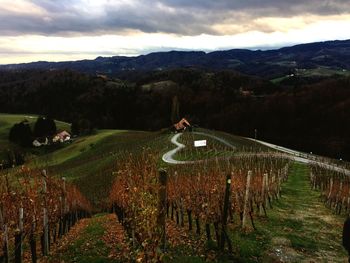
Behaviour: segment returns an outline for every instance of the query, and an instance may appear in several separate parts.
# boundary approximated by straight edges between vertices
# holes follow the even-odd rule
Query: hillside
[[[12,125],[26,119],[33,125],[38,116],[24,115],[0,114],[0,152],[2,157],[7,158],[8,150],[22,153],[25,157],[25,166],[35,169],[46,169],[49,175],[53,175],[57,177],[65,177],[67,181],[76,184],[83,193],[94,204],[103,203],[109,190],[113,176],[112,172],[116,169],[116,160],[126,158],[125,153],[139,152],[143,147],[151,145],[160,145],[160,150],[167,145],[162,143],[167,137],[159,133],[155,133],[132,131],[106,130],[100,130],[91,135],[75,137],[71,143],[53,147],[29,148],[23,148],[8,141],[8,133]],[[64,122],[56,121],[58,129],[70,130],[70,125]]]
[[[307,152],[312,152],[337,158],[350,159],[349,136],[350,129],[348,120],[349,112],[349,77],[341,76],[309,81],[301,77],[290,77],[275,83],[258,78],[240,74],[235,71],[217,71],[211,72],[189,69],[159,71],[143,74],[133,74],[133,81],[124,81],[117,79],[105,79],[67,70],[59,71],[40,71],[34,70],[15,72],[0,72],[0,112],[21,113],[29,112],[46,115],[72,123],[82,122],[89,127],[104,129],[158,130],[172,125],[172,109],[175,98],[179,106],[178,118],[186,116],[195,124],[211,129],[221,130],[244,136],[253,137],[255,128],[258,132],[258,138]]]
[[[7,133],[14,123],[27,119],[33,124],[38,116],[26,115],[0,114],[1,150],[6,156],[8,147],[15,150],[25,153],[25,166],[35,169],[46,169],[49,175],[60,177],[65,177],[67,181],[78,185],[83,194],[97,207],[104,203],[110,188],[112,180],[115,176],[114,173],[118,168],[118,163],[128,158],[131,153],[137,156],[145,149],[150,148],[154,154],[160,157],[167,151],[173,147],[170,141],[171,135],[168,130],[162,132],[158,131],[154,132],[150,132],[125,130],[98,130],[94,134],[73,138],[72,142],[55,147],[43,147],[38,149],[32,148],[23,148],[9,142]],[[267,150],[265,146],[259,146],[241,137],[232,135],[222,132],[213,132],[226,140],[230,143],[235,145],[236,151],[250,151],[256,147],[260,152],[262,149]],[[217,155],[212,150],[219,146],[221,142],[211,139],[209,143],[213,146],[207,149],[201,149],[201,156],[213,158]],[[57,128],[62,129],[69,130],[69,124],[56,120]],[[191,141],[195,138],[189,133],[187,141]],[[205,139],[208,137],[201,135],[196,135],[196,137]],[[210,132],[206,130],[198,129],[203,132]],[[186,155],[186,151],[180,154]]]
[[[126,176],[125,187],[122,200],[128,200],[130,209],[125,215],[136,221],[136,237],[130,237],[130,240],[138,239],[134,245],[128,241],[128,224],[119,220],[118,205],[114,207],[116,213],[100,213],[78,221],[66,235],[52,242],[49,256],[42,258],[43,262],[57,262],[57,260],[68,262],[106,262],[131,261],[137,258],[145,260],[153,254],[147,254],[155,243],[156,232],[151,232],[153,226],[154,208],[158,204],[151,197],[158,198],[151,185],[158,182],[153,169],[165,168],[169,174],[168,190],[169,206],[166,218],[167,248],[166,252],[157,251],[156,255],[161,253],[163,262],[204,262],[209,260],[221,262],[273,262],[287,260],[293,262],[301,260],[323,260],[341,262],[345,261],[346,255],[340,243],[340,235],[345,209],[340,215],[331,213],[332,205],[328,207],[321,200],[329,190],[311,190],[309,172],[313,166],[282,160],[282,155],[252,140],[221,132],[196,128],[192,133],[172,134],[167,131],[161,132],[148,132],[105,130],[99,131],[95,134],[76,138],[73,142],[53,152],[28,161],[28,165],[41,169],[46,167],[49,176],[64,177],[79,188],[94,206],[94,213],[108,210],[111,196],[118,196],[124,184],[114,182]],[[218,192],[222,176],[227,176],[227,170],[232,169],[232,208],[227,226],[227,232],[233,248],[221,249],[218,245],[220,232],[216,232],[215,219],[218,212],[216,203],[221,206],[221,198]],[[252,178],[251,190],[255,196],[251,207],[253,215],[242,229],[239,212],[244,201],[239,201],[245,189],[242,185],[246,179],[248,166],[256,169]],[[166,164],[159,159],[176,146],[171,141],[176,135],[185,147],[173,156],[177,160],[184,160],[188,163]],[[261,188],[261,175],[260,170],[269,172],[265,210],[264,215],[259,197]],[[203,209],[199,218],[194,209],[192,229],[188,229],[191,219],[189,212],[182,213],[182,206]],[[207,139],[207,147],[193,148],[193,141]],[[201,192],[201,199],[196,199],[197,191],[202,191],[202,187],[212,190]],[[282,194],[276,193],[276,181],[281,184]],[[181,195],[188,191],[193,200]],[[23,248],[27,259],[30,252],[28,248]],[[146,227],[147,235],[137,235]],[[15,121],[16,116],[2,115]],[[178,194],[182,199],[183,205],[176,200]],[[16,171],[7,171],[8,176]],[[189,184],[180,184],[183,179]],[[134,216],[129,215],[133,210]],[[150,243],[148,235],[152,238]]]
[[[322,76],[324,70],[331,70],[333,74],[347,74],[350,69],[350,40],[343,41],[332,41],[304,44],[273,50],[252,50],[236,49],[224,51],[218,51],[207,53],[203,52],[181,51],[160,52],[134,57],[99,57],[94,60],[88,60],[61,62],[47,62],[43,61],[24,64],[1,65],[0,69],[9,70],[37,69],[46,70],[70,69],[91,74],[105,74],[109,76],[119,77],[136,72],[147,72],[157,70],[165,70],[179,68],[192,68],[214,70],[233,69],[246,74],[258,76],[268,79],[273,79],[291,74],[297,74],[302,70],[312,71],[315,76]]]
[[[28,121],[32,128],[38,117],[37,115],[27,114],[28,115],[18,114],[6,114],[0,113],[0,164],[4,163],[6,159],[7,160],[9,152],[15,153],[24,151],[20,147],[13,143],[9,142],[9,136],[10,130],[14,124],[18,123],[24,120]],[[58,130],[70,130],[70,124],[60,121],[56,121],[56,125]],[[26,151],[25,149],[24,154],[29,156],[33,154],[31,151]]]

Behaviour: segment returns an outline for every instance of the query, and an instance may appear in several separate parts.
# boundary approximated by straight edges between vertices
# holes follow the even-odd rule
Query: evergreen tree
[[[26,147],[31,146],[33,135],[29,124],[28,121],[25,120],[21,122],[14,125],[11,129],[9,135],[9,140],[22,146]]]
[[[37,137],[43,137],[52,135],[56,133],[57,129],[56,125],[53,119],[49,118],[46,118],[41,116],[41,117],[38,118],[34,126],[34,135]]]

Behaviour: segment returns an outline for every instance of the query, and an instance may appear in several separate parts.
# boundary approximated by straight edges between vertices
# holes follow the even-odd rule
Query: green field
[[[10,114],[8,114],[0,113],[0,162],[1,164],[6,157],[7,159],[7,154],[8,150],[15,150],[19,148],[19,147],[12,143],[8,140],[9,133],[11,128],[14,124],[19,123],[24,120],[27,120],[30,124],[32,128],[38,117],[37,115]],[[70,131],[70,124],[65,122],[59,121],[55,121],[58,130],[65,130]],[[29,155],[31,155],[32,154],[30,150],[26,150],[25,152]]]
[[[24,120],[27,120],[32,126],[35,123],[38,117],[37,115],[33,115],[13,114],[8,114],[0,113],[0,140],[7,140],[9,132],[12,126],[16,123],[18,123]],[[59,121],[55,121],[57,126],[58,131],[59,130],[70,130],[70,124],[65,122]]]

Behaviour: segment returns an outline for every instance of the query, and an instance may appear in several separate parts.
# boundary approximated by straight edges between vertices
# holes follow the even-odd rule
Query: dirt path
[[[271,258],[276,262],[347,262],[346,253],[341,244],[341,236],[344,217],[333,214],[331,210],[327,208],[319,198],[319,193],[310,189],[308,175],[309,171],[306,165],[300,164],[293,164],[288,180],[283,187],[282,197],[268,213],[268,218],[266,222],[266,230],[271,239],[270,249],[266,253],[266,259]]]
[[[174,156],[177,152],[186,147],[184,144],[178,142],[179,137],[183,134],[181,133],[177,133],[179,134],[175,134],[171,139],[171,142],[177,147],[167,152],[162,156],[162,160],[167,163],[172,164],[188,164],[196,162],[201,162],[205,160],[187,161],[182,161],[176,160],[175,161]],[[211,134],[200,132],[193,132],[191,133],[206,136],[216,140],[227,146],[233,150],[237,149],[236,148],[236,147],[224,139],[221,138]]]
[[[183,133],[177,133],[179,134],[175,134],[171,139],[171,143],[175,145],[177,147],[167,152],[162,156],[162,160],[167,163],[172,164],[182,164],[193,163],[190,161],[180,161],[176,160],[173,158],[176,153],[182,149],[185,148],[185,145],[180,143],[177,141],[178,139],[182,134]]]
[[[61,239],[54,246],[50,252],[50,256],[46,258],[41,258],[38,262],[45,263],[51,263],[82,262],[90,263],[97,262],[120,262],[120,259],[127,259],[130,252],[126,242],[123,227],[118,222],[114,214],[108,214],[106,215],[97,215],[90,219],[84,219],[80,221]]]

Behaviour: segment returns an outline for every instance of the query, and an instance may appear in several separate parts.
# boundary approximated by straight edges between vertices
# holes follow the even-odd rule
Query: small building
[[[38,138],[33,141],[32,144],[33,146],[38,147],[44,146],[49,144],[49,139],[46,137],[41,137],[43,138]]]
[[[182,118],[179,122],[173,125],[173,127],[176,132],[180,132],[186,130],[186,129],[191,127],[190,123],[184,118]]]
[[[66,131],[62,131],[60,132],[54,136],[52,140],[54,143],[59,142],[65,142],[70,140],[71,139],[71,135]]]

